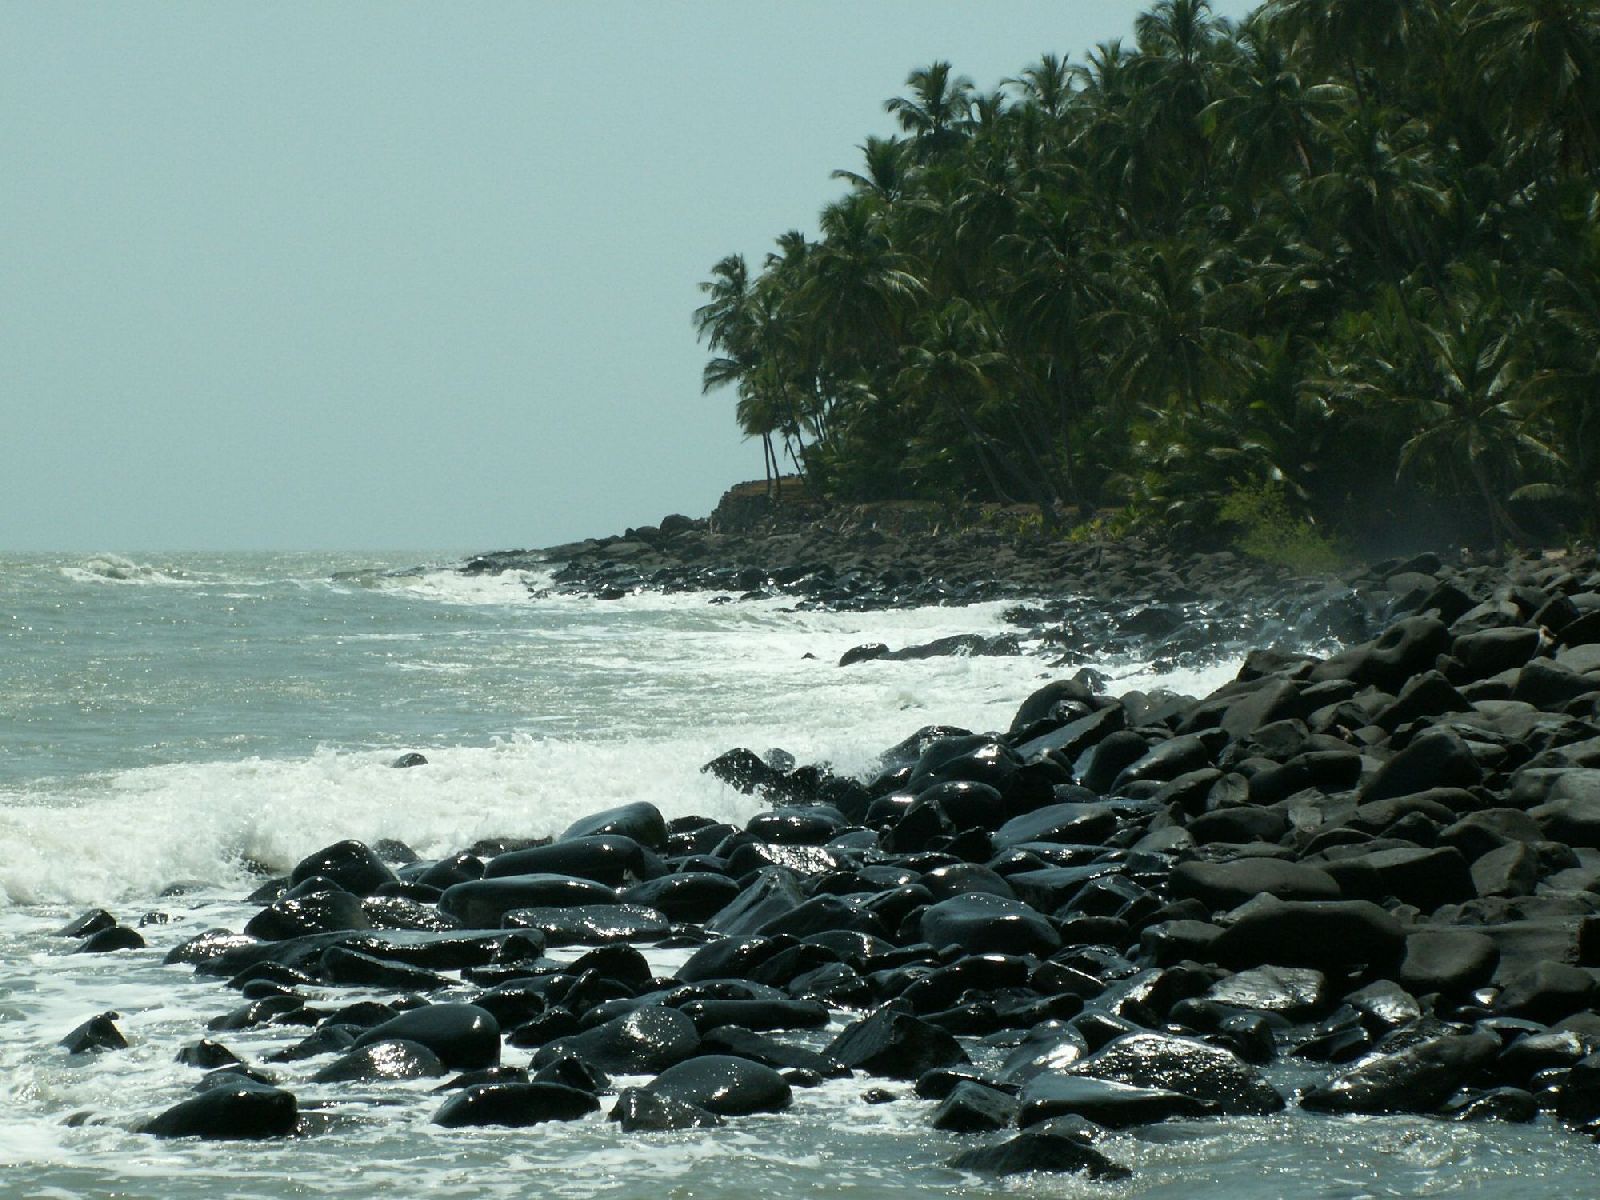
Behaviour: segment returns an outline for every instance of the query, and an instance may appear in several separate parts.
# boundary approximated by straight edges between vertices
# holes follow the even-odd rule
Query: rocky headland
[[[920,1103],[931,1126],[949,1132],[950,1165],[972,1171],[1066,1170],[1115,1179],[1129,1170],[1095,1147],[1102,1130],[1298,1109],[1310,1120],[1398,1112],[1462,1121],[1560,1121],[1586,1137],[1600,1131],[1600,564],[1589,551],[1462,566],[1427,556],[1371,568],[1338,583],[1378,625],[1375,636],[1323,654],[1260,647],[1231,682],[1205,698],[1099,693],[1088,679],[1060,678],[1029,696],[1004,732],[925,727],[885,751],[874,774],[849,779],[778,753],[733,749],[704,768],[764,804],[741,828],[634,803],[581,820],[553,840],[502,839],[427,862],[397,843],[332,845],[256,891],[260,912],[241,930],[216,929],[180,942],[166,956],[219,981],[219,1016],[177,1053],[199,1073],[195,1091],[143,1127],[154,1136],[254,1137],[312,1133],[349,1083],[440,1076],[433,1121],[444,1127],[525,1125],[607,1112],[620,1133],[706,1126],[788,1108],[796,1090],[854,1073],[861,1103]],[[1149,559],[1138,601],[1178,606],[1206,601],[1193,565]],[[93,912],[62,931],[86,952],[127,950],[144,940],[107,913]],[[67,1036],[71,1053],[118,1051],[116,1015],[101,1014]],[[223,1044],[234,1030],[282,1028],[275,1051],[248,1063]],[[1284,594],[1316,595],[1330,583],[1278,579]],[[681,956],[670,972],[656,967],[665,948]],[[428,770],[417,754],[395,766]]]

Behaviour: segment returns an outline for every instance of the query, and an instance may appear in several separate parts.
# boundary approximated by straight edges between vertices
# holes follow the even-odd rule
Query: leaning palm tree
[[[710,298],[693,313],[696,331],[714,353],[702,370],[702,394],[730,385],[737,389],[736,417],[744,436],[761,438],[767,492],[771,496],[778,470],[772,435],[779,427],[778,412],[769,391],[757,382],[764,366],[753,307],[754,296],[746,262],[742,255],[728,255],[713,266],[712,277],[698,286]]]

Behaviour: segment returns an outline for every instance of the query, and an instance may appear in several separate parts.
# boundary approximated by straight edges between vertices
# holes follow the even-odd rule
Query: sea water
[[[927,723],[1003,730],[1023,697],[1055,675],[1040,656],[836,664],[843,651],[867,641],[903,646],[951,634],[1004,632],[1004,603],[863,613],[796,612],[788,599],[718,603],[708,594],[642,594],[607,602],[558,594],[542,572],[466,577],[447,555],[116,555],[0,557],[0,1070],[8,1105],[0,1130],[0,1197],[592,1196],[653,1198],[948,1195],[1216,1197],[1492,1195],[1515,1198],[1587,1194],[1600,1151],[1544,1121],[1529,1127],[1471,1126],[1408,1118],[1330,1119],[1299,1115],[1166,1124],[1109,1136],[1105,1153],[1135,1169],[1133,1180],[1112,1186],[1044,1175],[990,1182],[942,1166],[962,1141],[927,1128],[930,1106],[897,1084],[895,1103],[865,1105],[862,1076],[797,1091],[793,1110],[690,1133],[624,1136],[601,1117],[528,1129],[448,1131],[432,1125],[435,1082],[311,1085],[318,1060],[271,1068],[319,1119],[315,1135],[278,1142],[219,1145],[151,1140],[134,1127],[184,1097],[198,1073],[173,1058],[238,996],[161,959],[172,946],[206,927],[240,928],[255,909],[239,901],[261,878],[336,840],[395,838],[432,857],[488,837],[556,834],[581,814],[634,800],[741,823],[760,806],[699,769],[724,749],[776,747],[844,773],[870,773],[878,753]],[[81,956],[52,931],[93,905],[143,927],[147,950]],[[1138,662],[1097,662],[1117,690],[1164,686],[1200,695],[1232,677],[1234,662],[1158,676]],[[56,1042],[75,1025],[104,1010],[118,1011],[129,1050],[71,1057]],[[225,1037],[252,1064],[305,1031],[271,1026]],[[409,750],[425,754],[427,766],[397,771],[388,764]],[[1298,1078],[1282,1067],[1273,1080],[1291,1090]]]

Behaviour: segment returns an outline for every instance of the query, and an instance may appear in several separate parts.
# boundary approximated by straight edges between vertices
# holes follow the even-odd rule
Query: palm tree
[[[997,346],[995,335],[976,308],[962,300],[954,300],[918,323],[918,340],[906,349],[903,367],[895,378],[895,387],[919,405],[930,421],[950,420],[962,431],[994,498],[1007,503],[1014,498],[1001,481],[1002,475],[1038,503],[1042,515],[1049,521],[1057,501],[1017,407],[1005,401],[1004,382],[1010,358]],[[987,427],[993,421],[1009,427],[1001,437]],[[946,441],[935,432],[934,445]]]
[[[1482,81],[1484,96],[1502,113],[1501,136],[1528,141],[1553,139],[1556,144],[1555,160],[1567,171],[1582,173],[1600,168],[1600,21],[1592,4],[1561,0],[1498,0],[1473,5],[1466,29],[1466,47]]]
[[[1430,17],[1430,0],[1268,0],[1258,12],[1284,42],[1292,46],[1314,71],[1340,75],[1363,103],[1369,99],[1382,103],[1389,98],[1383,80],[1393,75],[1396,65],[1403,62],[1415,36]]]
[[[830,177],[848,181],[855,190],[873,196],[885,207],[891,206],[903,197],[908,185],[906,166],[905,144],[895,138],[882,138],[869,135],[860,147],[864,161],[864,174],[843,170],[835,170]]]
[[[1227,159],[1236,164],[1237,175],[1252,191],[1278,182],[1291,162],[1306,179],[1314,176],[1313,152],[1317,122],[1329,119],[1348,96],[1347,89],[1335,84],[1307,84],[1262,20],[1253,18],[1241,25],[1236,38],[1236,53],[1222,70],[1227,90],[1202,111],[1202,126],[1227,147]]]
[[[1223,27],[1212,15],[1208,0],[1158,0],[1151,10],[1135,20],[1140,56],[1132,68],[1139,87],[1136,106],[1141,137],[1153,151],[1166,180],[1163,189],[1180,205],[1195,191],[1204,191],[1208,187],[1209,154],[1199,117],[1211,98],[1214,61]]]
[[[1023,103],[1035,108],[1053,121],[1059,121],[1065,116],[1072,98],[1073,71],[1067,61],[1052,53],[1041,55],[1039,62],[1024,69],[1018,77],[1004,81],[1020,91]]]
[[[1015,231],[999,239],[996,248],[1004,264],[999,277],[1000,301],[1008,317],[1005,321],[1019,376],[1028,379],[1047,408],[1053,407],[1055,436],[1049,440],[1059,455],[1058,473],[1065,492],[1082,502],[1076,459],[1077,425],[1095,402],[1087,378],[1087,321],[1101,300],[1094,288],[1095,267],[1088,246],[1082,201],[1069,189],[1040,189],[1025,195],[1017,214]]]
[[[823,237],[813,252],[801,299],[816,315],[829,351],[845,355],[882,354],[898,343],[904,315],[924,289],[910,256],[896,249],[887,235],[878,207],[868,195],[856,192],[826,207],[820,220]]]
[[[1220,276],[1217,258],[1192,241],[1145,247],[1120,261],[1110,282],[1111,302],[1096,318],[1096,326],[1115,348],[1110,373],[1124,402],[1132,407],[1163,404],[1170,397],[1186,409],[1199,411],[1210,401],[1220,401],[1245,372],[1250,364],[1250,343],[1231,325],[1226,307],[1230,295]]]
[[[729,385],[737,388],[736,418],[745,436],[761,438],[767,491],[770,497],[779,468],[771,437],[781,424],[770,389],[761,386],[761,373],[771,368],[763,357],[755,318],[753,294],[746,259],[736,253],[725,257],[713,266],[712,277],[698,286],[710,299],[693,313],[696,332],[715,353],[702,370],[702,394]]]
[[[952,66],[948,61],[940,60],[911,72],[905,81],[911,96],[892,98],[885,103],[885,110],[895,116],[902,130],[911,135],[919,155],[925,159],[950,150],[961,141],[964,124],[970,119],[973,98],[973,83],[968,77],[952,75]]]
[[[1554,441],[1565,449],[1565,497],[1576,506],[1591,532],[1600,532],[1600,222],[1590,221],[1579,255],[1568,269],[1551,268],[1544,277],[1544,310],[1557,335],[1547,363],[1529,381],[1530,392],[1539,401],[1538,413],[1552,422]]]
[[[1530,470],[1547,473],[1559,468],[1560,456],[1531,419],[1533,408],[1520,358],[1528,339],[1504,293],[1511,286],[1497,264],[1484,261],[1456,267],[1449,299],[1436,299],[1417,322],[1421,338],[1400,337],[1392,326],[1377,323],[1353,375],[1358,393],[1406,433],[1398,455],[1397,476],[1410,473],[1445,495],[1458,493],[1464,483],[1481,504],[1491,545],[1499,545],[1509,538],[1525,545],[1530,540],[1505,505],[1518,479],[1528,479]]]
[[[1091,177],[1091,195],[1099,198],[1104,226],[1129,231],[1133,223],[1128,203],[1140,193],[1140,177],[1144,174],[1150,156],[1128,114],[1138,89],[1134,68],[1138,54],[1124,50],[1119,39],[1100,44],[1088,53],[1085,64],[1071,68],[1078,85],[1073,107],[1074,123],[1070,147]]]

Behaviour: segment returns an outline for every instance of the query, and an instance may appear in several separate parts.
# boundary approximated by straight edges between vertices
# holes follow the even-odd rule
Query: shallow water
[[[423,1189],[437,1197],[542,1195],[695,1198],[768,1194],[897,1197],[922,1194],[1048,1196],[1538,1196],[1586,1194],[1597,1149],[1543,1123],[1525,1130],[1402,1119],[1334,1120],[1301,1116],[1171,1124],[1108,1138],[1105,1152],[1136,1169],[1133,1181],[1109,1187],[1061,1177],[982,1181],[941,1166],[959,1141],[926,1128],[928,1106],[899,1084],[896,1103],[865,1105],[862,1077],[797,1092],[794,1111],[689,1134],[622,1137],[600,1117],[530,1130],[446,1131],[428,1124],[438,1104],[429,1081],[358,1088],[307,1083],[318,1063],[273,1067],[308,1109],[327,1105],[327,1130],[288,1142],[226,1146],[155,1142],[130,1129],[180,1098],[197,1073],[172,1058],[238,995],[160,960],[169,947],[207,926],[240,927],[253,910],[238,903],[259,868],[278,871],[334,839],[396,837],[432,856],[488,836],[556,833],[583,812],[642,798],[666,811],[743,820],[757,805],[698,770],[731,746],[779,747],[848,772],[866,770],[877,753],[928,722],[1003,729],[1020,699],[1051,675],[1039,659],[945,659],[835,667],[842,651],[867,640],[903,645],[953,633],[999,631],[1004,604],[860,614],[789,613],[783,600],[713,606],[701,595],[598,601],[542,594],[539,575],[465,578],[447,570],[401,571],[427,557],[236,555],[0,558],[0,957],[0,1070],[13,1100],[0,1133],[3,1196],[365,1196]],[[51,931],[90,905],[109,906],[128,924],[151,912],[147,951],[72,957]],[[54,1043],[83,1019],[112,1008],[133,1045],[121,1053],[70,1058]],[[1140,674],[1140,663],[1102,663],[1123,687],[1166,684],[1200,694],[1232,676],[1232,663],[1175,678]],[[225,1037],[250,1062],[304,1031],[274,1027]],[[429,766],[399,772],[386,764],[411,748],[427,754]],[[196,881],[185,896],[161,896],[176,881]]]

